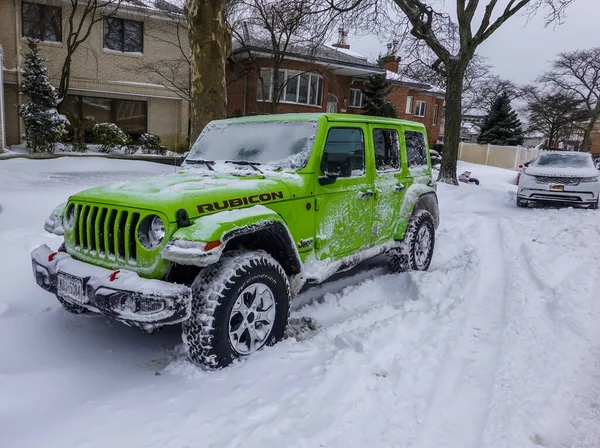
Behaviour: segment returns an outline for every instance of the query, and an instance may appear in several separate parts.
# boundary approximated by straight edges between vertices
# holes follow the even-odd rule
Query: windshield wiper
[[[201,159],[188,159],[184,162],[191,164],[204,164],[210,171],[214,171],[214,169],[212,166],[215,162],[213,161]]]
[[[249,166],[262,174],[264,173],[256,166],[261,164],[260,162],[256,162],[240,160],[228,160],[224,162],[227,163],[245,166]]]

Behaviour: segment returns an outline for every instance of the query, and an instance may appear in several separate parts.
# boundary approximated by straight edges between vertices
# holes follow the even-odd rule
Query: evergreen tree
[[[68,120],[57,112],[57,96],[54,88],[50,83],[48,77],[48,69],[42,65],[46,61],[40,56],[36,41],[30,40],[28,53],[25,62],[24,80],[21,89],[21,93],[28,97],[28,102],[17,106],[18,113],[23,119],[25,130],[23,137],[30,152],[53,152],[56,144],[66,133],[66,127]]]
[[[483,123],[480,134],[478,138],[478,143],[483,144],[514,146],[523,144],[524,137],[520,121],[517,114],[512,108],[508,94],[504,92],[496,98]]]
[[[383,76],[372,75],[374,76],[370,76],[363,91],[365,98],[366,115],[386,117],[397,118],[397,113],[396,106],[387,99],[387,95],[391,92],[391,86],[388,80]]]

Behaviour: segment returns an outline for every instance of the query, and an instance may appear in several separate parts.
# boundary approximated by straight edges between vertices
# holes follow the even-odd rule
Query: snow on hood
[[[600,172],[594,167],[581,167],[577,168],[573,167],[563,167],[541,166],[531,166],[526,168],[524,172],[529,175],[542,176],[569,177],[592,177],[599,176]]]
[[[129,182],[117,183],[85,190],[71,197],[71,200],[82,201],[160,211],[166,214],[169,221],[176,221],[175,211],[184,207],[190,218],[199,217],[201,208],[204,214],[208,214],[207,207],[199,207],[205,204],[212,204],[216,202],[224,209],[237,206],[224,201],[253,197],[252,202],[261,200],[256,195],[266,195],[275,193],[269,201],[286,200],[290,195],[290,191],[287,185],[289,178],[279,179],[262,175],[256,175],[252,177],[245,177],[217,174],[211,176],[200,173],[178,173],[146,178]]]

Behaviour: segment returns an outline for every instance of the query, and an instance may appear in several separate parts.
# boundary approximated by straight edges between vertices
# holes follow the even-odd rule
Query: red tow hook
[[[120,270],[115,270],[115,271],[111,273],[109,277],[109,281],[112,282],[116,280],[117,278],[117,276],[120,272]]]
[[[57,254],[59,253],[57,252],[52,252],[48,257],[48,262],[52,262]]]

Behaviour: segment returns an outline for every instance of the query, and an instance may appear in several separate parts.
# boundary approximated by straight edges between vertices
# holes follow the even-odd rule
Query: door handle
[[[368,199],[374,196],[374,192],[373,192],[369,190],[365,191],[362,191],[358,193],[358,198],[361,199]]]
[[[401,191],[405,190],[405,185],[400,183],[398,184],[396,184],[395,189],[396,192],[403,192]]]

